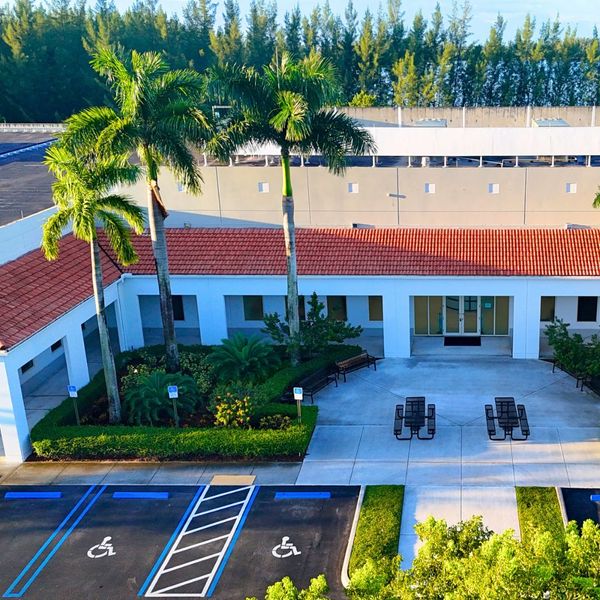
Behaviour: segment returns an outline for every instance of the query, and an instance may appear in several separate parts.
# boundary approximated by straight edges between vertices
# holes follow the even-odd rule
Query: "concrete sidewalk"
[[[405,491],[398,553],[402,556],[402,568],[409,568],[421,544],[414,530],[415,524],[423,521],[429,516],[445,520],[450,526],[478,515],[483,517],[484,525],[495,532],[500,533],[511,528],[519,538],[520,536],[515,487],[487,487],[467,485],[463,486],[406,486]]]

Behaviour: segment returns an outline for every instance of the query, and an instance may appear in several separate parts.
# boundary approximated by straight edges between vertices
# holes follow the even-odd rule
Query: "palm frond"
[[[141,234],[144,229],[144,212],[140,207],[131,202],[129,198],[122,195],[115,194],[104,196],[97,201],[97,206],[105,212],[111,212],[116,214],[122,218],[137,234]]]
[[[98,210],[97,215],[98,219],[101,223],[110,245],[120,263],[126,266],[134,263],[139,259],[131,240],[131,231],[120,217],[106,210]]]
[[[42,227],[42,237],[41,248],[47,260],[56,260],[59,256],[59,243],[63,236],[63,231],[68,225],[72,217],[72,208],[60,209],[55,213],[49,217]]]
[[[269,122],[278,132],[284,133],[286,140],[292,142],[302,141],[308,133],[308,124],[306,120],[308,109],[307,103],[302,95],[291,91],[284,90],[277,93],[277,99],[278,111],[271,118]]]
[[[67,127],[61,136],[61,144],[67,147],[70,151],[77,152],[91,151],[97,147],[98,139],[104,130],[119,117],[113,109],[106,107],[91,107],[74,114],[66,120]]]

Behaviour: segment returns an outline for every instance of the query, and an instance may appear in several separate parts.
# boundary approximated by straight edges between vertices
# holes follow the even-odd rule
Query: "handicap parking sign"
[[[76,386],[72,385],[68,385],[67,387],[69,395],[69,397],[74,398],[78,397],[77,396],[77,390]]]
[[[297,400],[302,400],[303,398],[303,388],[301,387],[294,387],[293,390],[294,399]]]
[[[168,390],[169,398],[172,399],[177,399],[178,397],[178,386],[172,385],[168,386]]]

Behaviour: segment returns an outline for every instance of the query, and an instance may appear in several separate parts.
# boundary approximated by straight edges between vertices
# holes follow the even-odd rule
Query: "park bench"
[[[336,361],[337,373],[343,375],[344,381],[346,383],[346,374],[364,367],[370,368],[372,364],[376,371],[376,358],[370,355],[366,351],[358,355],[341,361]]]
[[[331,373],[328,369],[323,368],[304,377],[297,381],[291,388],[287,390],[282,398],[285,401],[294,401],[293,391],[293,387],[302,387],[304,398],[310,398],[312,404],[314,401],[314,394],[316,393],[331,383],[335,383],[336,387],[338,385],[336,373]]]
[[[526,440],[530,434],[530,430],[527,416],[524,404],[518,404],[517,407],[518,416],[521,430],[523,436]]]
[[[493,406],[490,404],[485,404],[485,413],[488,436],[490,439],[494,439],[496,435],[495,417],[493,411]]]

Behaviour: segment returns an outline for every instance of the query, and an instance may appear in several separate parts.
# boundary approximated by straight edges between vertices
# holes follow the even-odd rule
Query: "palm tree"
[[[57,179],[52,186],[54,202],[59,209],[43,225],[42,250],[49,261],[59,257],[59,243],[65,229],[71,222],[74,236],[90,244],[93,286],[101,350],[108,399],[109,423],[121,422],[121,407],[114,359],[111,348],[106,317],[100,249],[96,224],[100,224],[118,261],[125,265],[131,264],[138,259],[131,241],[130,225],[137,233],[143,232],[144,218],[142,210],[123,196],[110,193],[110,189],[121,183],[132,183],[138,178],[138,168],[128,163],[126,155],[119,157],[114,156],[100,159],[89,155],[85,157],[76,154],[59,144],[48,149],[44,162]]]
[[[346,165],[345,156],[349,154],[366,154],[374,151],[375,147],[372,137],[345,114],[331,108],[341,95],[333,66],[316,53],[295,63],[286,52],[280,59],[265,67],[261,73],[252,68],[228,65],[212,71],[208,89],[222,101],[230,102],[233,107],[229,136],[240,146],[247,144],[273,144],[279,146],[283,178],[282,191],[283,228],[287,263],[287,310],[292,352],[292,362],[297,364],[299,356],[299,316],[293,193],[290,168],[290,154],[319,154],[326,158],[329,171],[335,174],[343,174]]]
[[[67,119],[68,127],[65,139],[71,146],[94,148],[99,152],[136,154],[142,166],[147,186],[148,219],[157,273],[163,331],[166,350],[166,363],[169,373],[179,369],[179,356],[176,342],[164,222],[168,214],[158,186],[160,167],[165,164],[191,193],[199,192],[202,180],[197,160],[190,147],[200,145],[211,138],[212,132],[208,121],[200,107],[200,99],[204,84],[200,74],[190,69],[172,70],[160,54],[153,52],[139,53],[133,50],[127,58],[121,58],[114,49],[106,47],[98,50],[94,55],[91,64],[95,71],[106,79],[112,91],[114,107],[91,107]]]

